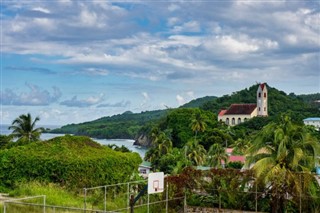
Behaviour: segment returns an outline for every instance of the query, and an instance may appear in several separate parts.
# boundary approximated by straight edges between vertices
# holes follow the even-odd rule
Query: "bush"
[[[139,165],[142,161],[140,157],[137,153],[127,153],[117,152],[107,147],[101,146],[100,144],[93,141],[89,137],[67,135],[62,137],[57,137],[44,142],[36,142],[23,146],[16,147],[9,149],[0,151],[0,186],[9,187],[13,187],[16,182],[37,180],[38,181],[57,183],[71,189],[81,189],[86,187],[124,182],[128,181],[133,172],[137,170]]]

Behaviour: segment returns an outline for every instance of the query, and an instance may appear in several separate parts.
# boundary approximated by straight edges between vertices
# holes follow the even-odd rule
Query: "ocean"
[[[133,145],[134,141],[135,140],[127,139],[99,139],[93,138],[91,139],[103,145],[114,144],[120,147],[122,146],[122,145],[126,147],[130,150],[134,152],[137,152],[143,159],[145,155],[145,154],[147,150],[148,149],[137,146]],[[9,135],[12,131],[7,128],[11,125],[0,124],[0,135]],[[57,134],[47,133],[43,133],[40,138],[42,139],[40,140],[48,140],[55,137],[62,136],[65,134]],[[58,128],[61,126],[53,125],[45,125],[41,127],[53,129]]]

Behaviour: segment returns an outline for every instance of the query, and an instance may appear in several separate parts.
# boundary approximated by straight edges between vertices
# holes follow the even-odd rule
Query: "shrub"
[[[100,144],[93,141],[89,137],[67,135],[62,137],[57,137],[47,141],[41,142],[36,142],[23,146],[16,147],[9,149],[0,151],[0,185],[7,187],[13,187],[16,182],[37,180],[47,182],[58,183],[71,189],[110,184],[128,181],[133,172],[137,170],[139,165],[142,161],[140,157],[137,153],[124,153],[115,151],[107,147],[101,146]]]

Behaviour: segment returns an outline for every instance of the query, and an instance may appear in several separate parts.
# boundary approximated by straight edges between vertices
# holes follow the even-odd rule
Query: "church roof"
[[[250,114],[256,109],[257,105],[255,104],[232,104],[228,110],[224,113],[224,115],[228,115],[237,114],[237,115],[242,114]]]
[[[222,116],[228,111],[226,110],[221,110],[218,115],[218,116]]]
[[[260,86],[262,90],[264,89],[265,85],[265,83],[261,83]]]

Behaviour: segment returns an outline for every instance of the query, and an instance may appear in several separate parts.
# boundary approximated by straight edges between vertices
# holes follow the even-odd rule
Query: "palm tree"
[[[236,140],[232,146],[235,150],[236,152],[240,152],[240,154],[244,154],[249,147],[249,141],[248,141],[244,139],[240,138]]]
[[[36,122],[38,122],[41,118],[37,117],[33,120],[29,112],[27,115],[23,114],[21,115],[13,121],[11,126],[8,129],[13,130],[11,134],[14,138],[18,138],[19,141],[25,141],[29,142],[39,140],[41,134],[44,130],[44,128],[35,128]]]
[[[258,182],[261,182],[268,186],[268,193],[271,193],[272,212],[283,212],[287,201],[289,197],[297,198],[301,194],[315,191],[311,189],[318,186],[314,184],[313,176],[309,174],[311,170],[315,165],[315,159],[318,154],[319,156],[319,144],[316,139],[312,137],[305,127],[293,124],[288,116],[282,116],[280,122],[274,122],[269,124],[262,129],[255,138],[251,146],[248,151],[249,155],[246,162],[247,166],[254,165],[253,168]],[[305,194],[305,197],[309,197],[313,194]]]
[[[191,121],[191,127],[193,132],[195,132],[195,139],[196,141],[197,133],[200,132],[204,132],[206,128],[207,124],[206,125],[205,120],[200,111],[199,109],[194,115]]]
[[[201,146],[197,140],[189,140],[187,144],[186,144],[184,148],[185,150],[186,159],[190,161],[192,165],[197,166],[203,165],[205,163],[206,159],[206,151],[202,145]]]
[[[229,157],[226,152],[225,149],[221,144],[215,143],[209,148],[208,155],[208,162],[210,166],[217,168],[222,168],[222,161],[224,161],[226,165]]]

